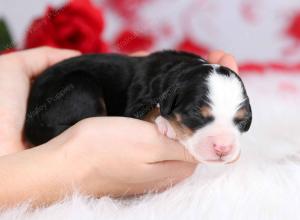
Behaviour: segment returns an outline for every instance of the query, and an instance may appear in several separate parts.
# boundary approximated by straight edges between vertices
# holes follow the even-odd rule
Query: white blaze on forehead
[[[229,76],[215,72],[218,65],[213,65],[213,70],[210,74],[207,81],[208,91],[208,97],[211,102],[212,111],[215,116],[228,117],[232,117],[238,109],[239,105],[244,101],[243,89],[241,83],[236,76],[232,74]]]

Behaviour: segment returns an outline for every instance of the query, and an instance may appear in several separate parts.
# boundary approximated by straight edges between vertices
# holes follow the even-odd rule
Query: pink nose
[[[235,146],[235,139],[234,135],[228,134],[222,134],[220,135],[211,136],[210,138],[210,142],[211,150],[219,157],[225,156],[229,154],[230,154]]]
[[[232,145],[223,145],[213,144],[213,149],[214,147],[215,153],[219,156],[225,156],[229,154],[232,149]]]
[[[232,145],[220,145],[214,144],[213,146],[215,151],[218,156],[225,156],[231,151],[232,147]]]

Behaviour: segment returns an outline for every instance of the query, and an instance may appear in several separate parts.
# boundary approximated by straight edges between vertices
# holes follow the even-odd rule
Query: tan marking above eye
[[[146,121],[153,123],[154,123],[155,119],[160,115],[160,109],[157,107],[153,108],[152,107],[151,111],[150,111],[144,116],[143,120]]]
[[[208,106],[203,106],[199,108],[199,113],[205,118],[211,117],[212,115],[212,109]]]
[[[241,108],[237,111],[235,115],[235,119],[241,120],[245,118],[247,114],[247,112],[246,108],[242,107],[244,108]]]
[[[181,115],[176,113],[175,116],[176,120],[179,122],[181,122],[182,118]]]

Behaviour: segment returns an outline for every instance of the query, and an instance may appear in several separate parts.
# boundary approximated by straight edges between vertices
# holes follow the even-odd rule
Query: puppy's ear
[[[174,109],[175,107],[176,101],[178,97],[178,92],[176,88],[165,93],[164,94],[162,98],[159,103],[160,105],[160,112],[163,117],[166,117],[170,115]]]

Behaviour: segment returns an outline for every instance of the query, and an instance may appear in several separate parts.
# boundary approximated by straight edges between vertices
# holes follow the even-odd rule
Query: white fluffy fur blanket
[[[12,210],[4,211],[0,215],[0,219],[39,219],[43,220],[52,219],[83,219],[87,220],[92,219],[106,220],[117,219],[169,219],[173,220],[180,219],[199,219],[208,220],[213,219],[220,220],[249,219],[254,220],[269,219],[300,219],[300,75],[266,74],[264,75],[250,75],[243,77],[252,102],[253,114],[253,125],[250,131],[242,137],[242,154],[240,160],[234,164],[225,166],[208,166],[200,165],[192,177],[163,193],[128,201],[113,200],[109,198],[95,199],[89,199],[76,195],[63,202],[31,212],[26,212],[26,204]]]

